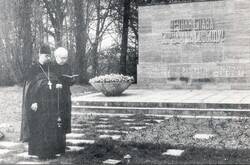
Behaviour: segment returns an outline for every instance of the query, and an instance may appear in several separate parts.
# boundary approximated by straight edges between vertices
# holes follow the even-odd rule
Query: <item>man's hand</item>
[[[56,89],[62,89],[62,84],[56,84]]]
[[[31,109],[36,112],[38,108],[38,104],[37,103],[33,103],[31,106]]]

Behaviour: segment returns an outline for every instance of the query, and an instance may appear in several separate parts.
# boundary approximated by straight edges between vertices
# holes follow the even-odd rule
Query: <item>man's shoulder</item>
[[[36,62],[33,62],[30,67],[31,68],[38,68],[40,64]]]
[[[69,64],[67,63],[66,62],[63,66],[66,68],[71,68]]]
[[[38,63],[34,63],[30,66],[29,70],[29,74],[39,74],[37,73],[41,72],[41,65]]]

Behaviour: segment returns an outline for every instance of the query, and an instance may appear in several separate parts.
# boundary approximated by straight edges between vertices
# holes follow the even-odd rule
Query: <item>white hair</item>
[[[54,53],[55,58],[56,57],[60,57],[62,55],[67,55],[68,57],[68,50],[62,47],[60,47],[56,49]]]

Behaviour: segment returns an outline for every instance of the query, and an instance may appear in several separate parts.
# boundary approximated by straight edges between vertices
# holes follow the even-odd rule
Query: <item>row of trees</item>
[[[186,3],[197,2],[212,1],[220,1],[218,0],[139,0],[139,4],[141,5],[156,4],[160,4],[158,3],[162,4],[166,4],[181,3]]]
[[[79,83],[87,83],[89,78],[101,74],[115,72],[136,76],[136,68],[138,41],[138,16],[137,11],[138,5],[136,0],[44,0],[0,0],[0,7],[1,11],[0,16],[0,53],[1,57],[0,62],[0,85],[8,85],[23,82],[22,78],[25,71],[37,57],[39,47],[41,43],[46,42],[55,48],[61,46],[65,47],[69,50],[71,66],[75,73],[80,74]]]

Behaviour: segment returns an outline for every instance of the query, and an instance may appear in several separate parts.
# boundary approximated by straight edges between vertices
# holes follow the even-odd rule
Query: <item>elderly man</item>
[[[74,84],[76,75],[72,75],[72,73],[70,65],[67,63],[68,59],[68,53],[67,49],[63,48],[64,47],[60,47],[55,50],[54,55],[56,60],[56,64],[54,64],[54,69],[59,79],[62,83],[62,86],[60,102],[60,107],[62,115],[62,125],[65,132],[66,133],[71,133],[71,95],[70,86],[72,86]]]

